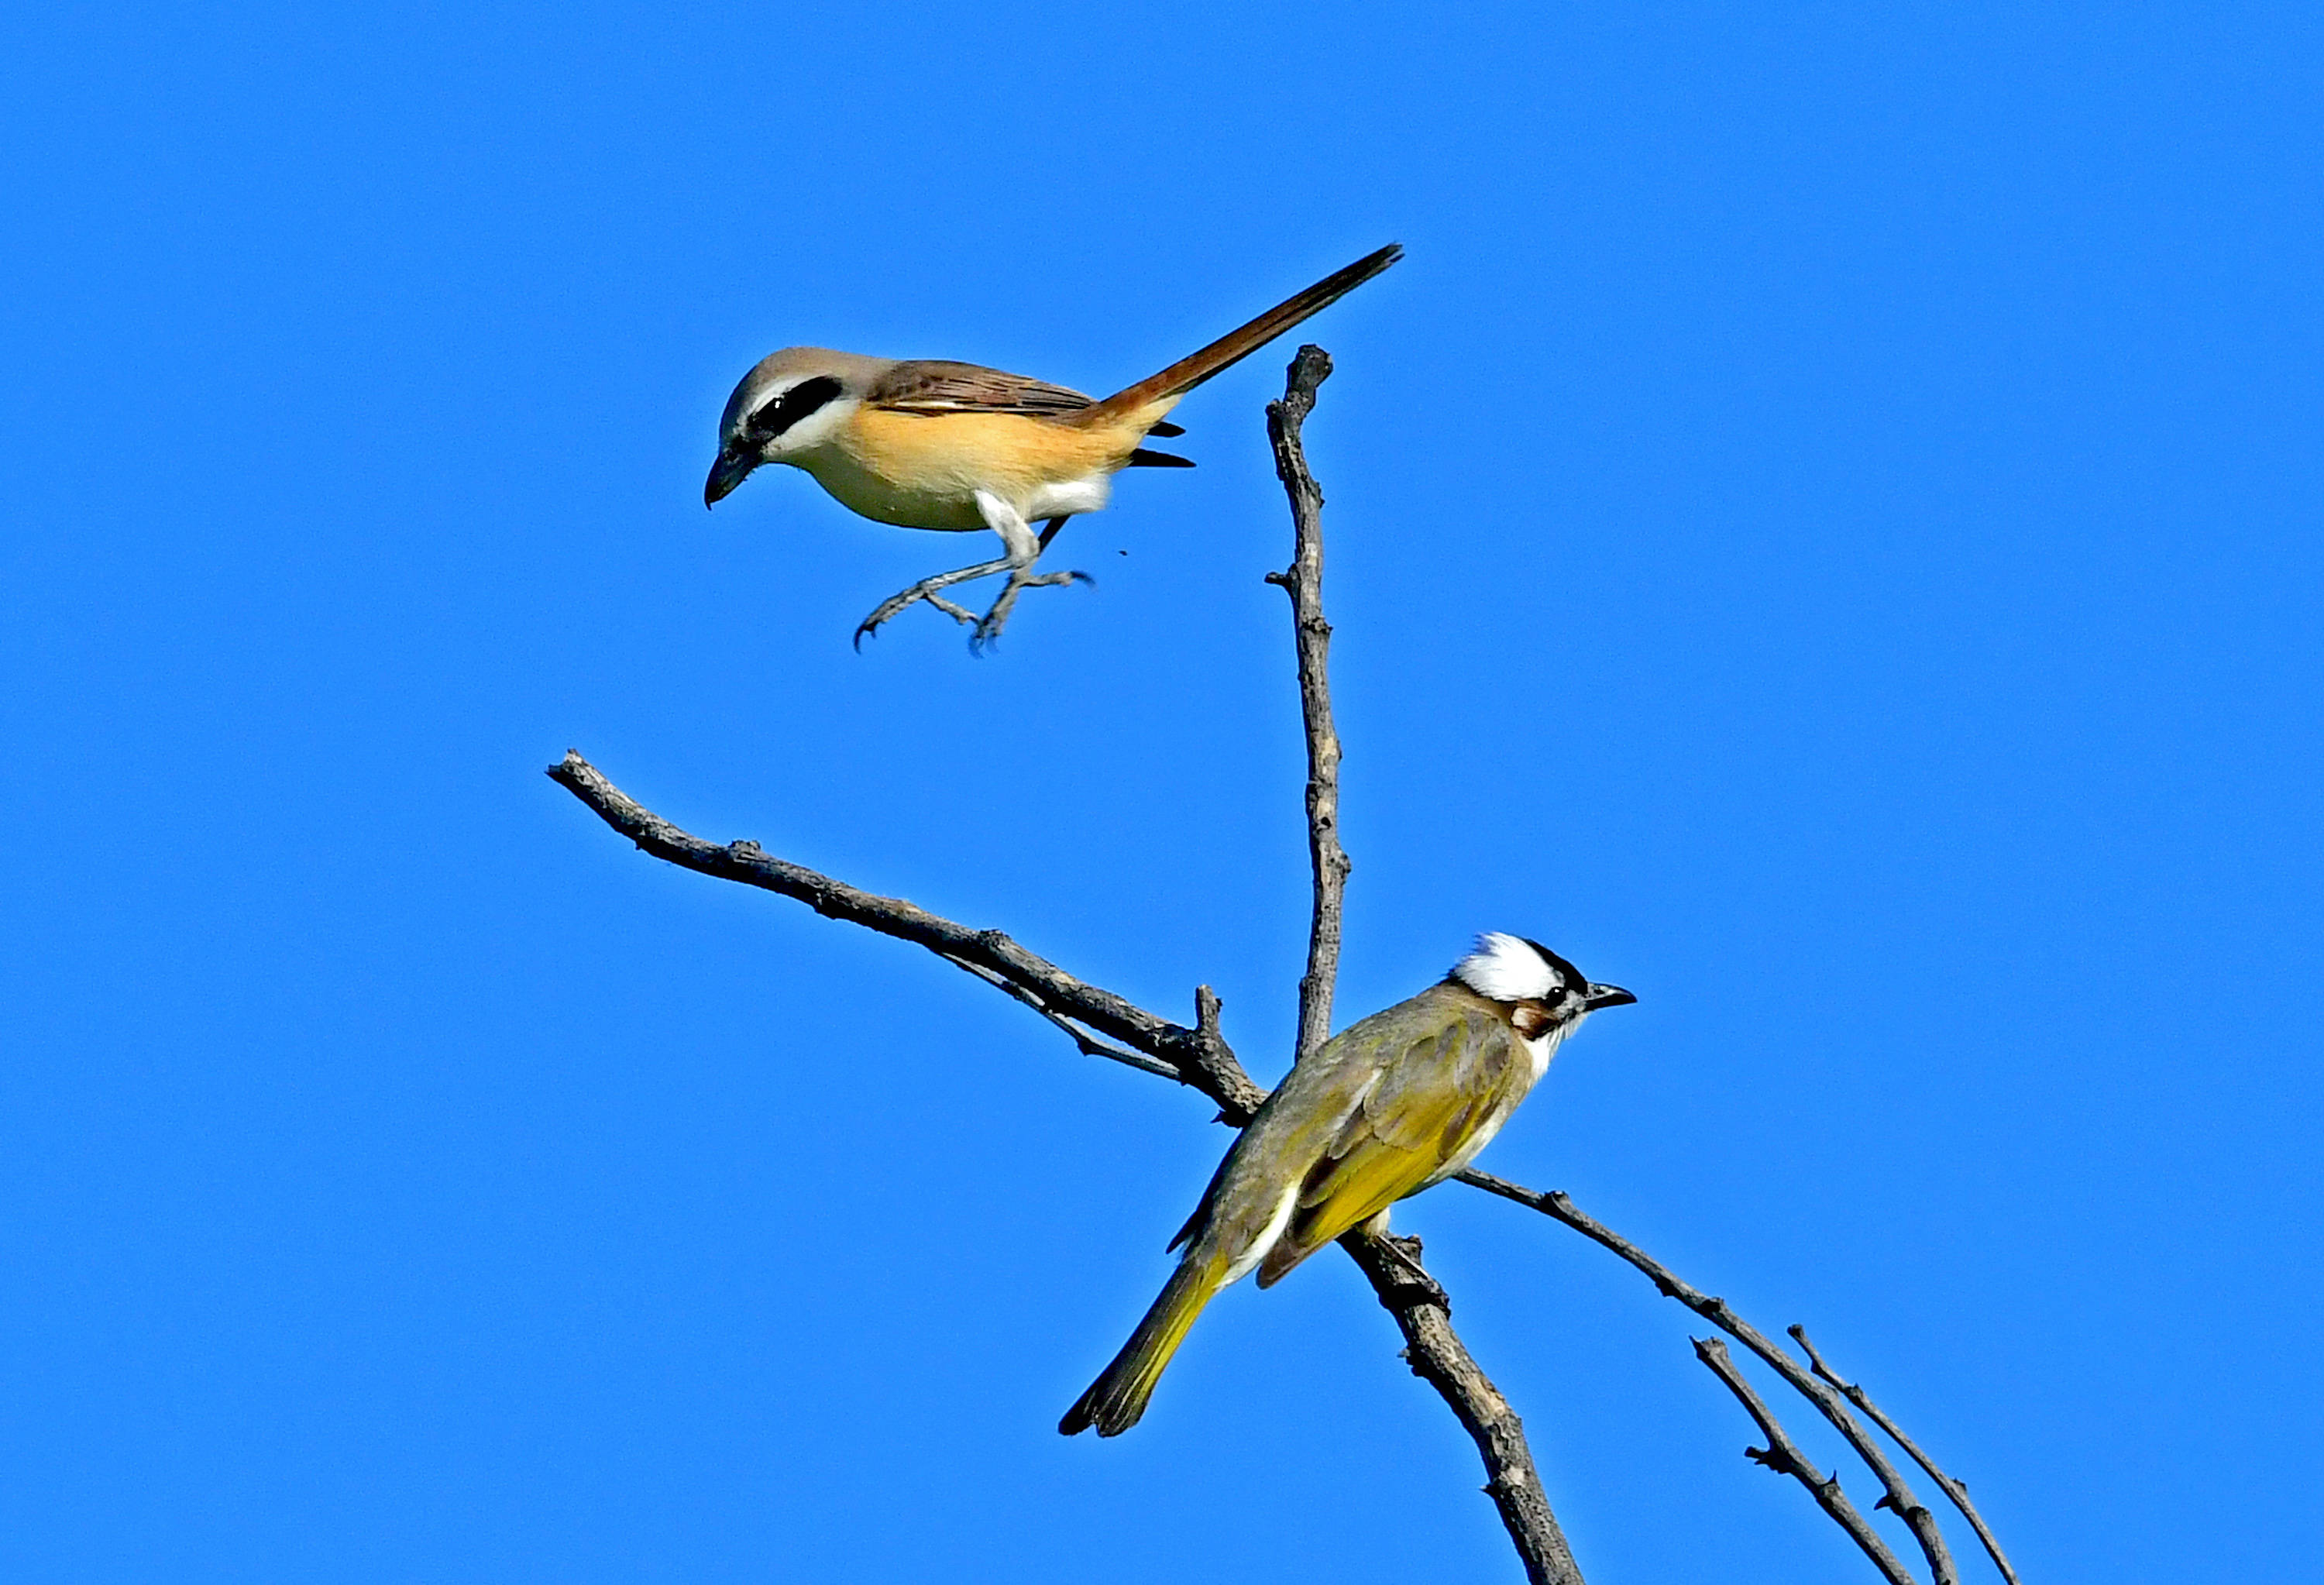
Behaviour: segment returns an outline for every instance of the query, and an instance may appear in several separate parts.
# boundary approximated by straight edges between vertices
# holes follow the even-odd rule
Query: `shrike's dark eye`
[[[833,377],[820,376],[801,382],[772,399],[752,414],[745,426],[746,433],[755,440],[763,441],[774,438],[842,393],[842,382]]]

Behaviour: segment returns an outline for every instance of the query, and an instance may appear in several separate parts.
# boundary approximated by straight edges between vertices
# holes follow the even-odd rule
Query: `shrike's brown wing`
[[[1013,413],[1039,418],[1056,418],[1088,408],[1093,400],[1083,392],[999,370],[968,364],[936,360],[910,360],[895,364],[876,381],[864,398],[867,407],[933,417],[954,413]],[[1178,426],[1157,423],[1149,433],[1167,436],[1184,433]]]

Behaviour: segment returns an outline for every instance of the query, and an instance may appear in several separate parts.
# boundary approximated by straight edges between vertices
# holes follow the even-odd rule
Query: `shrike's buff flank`
[[[1130,466],[1192,466],[1186,459],[1141,448],[1146,438],[1184,433],[1163,420],[1184,395],[1395,263],[1402,250],[1393,244],[1334,273],[1209,346],[1102,401],[1063,387],[969,364],[923,360],[895,361],[812,347],[788,347],[766,357],[735,387],[721,420],[719,454],[705,486],[705,504],[715,504],[762,463],[783,463],[803,469],[847,508],[874,521],[911,528],[958,531],[989,529],[1001,537],[1004,557],[923,580],[880,604],[857,629],[856,641],[914,602],[925,601],[974,628],[973,646],[998,636],[1023,587],[1069,583],[1084,573],[1033,573],[1038,557],[1070,516],[1106,506],[1113,473]],[[981,620],[937,593],[954,584],[1005,571],[1006,585]]]
[[[1094,1426],[1102,1437],[1118,1434],[1138,1422],[1165,1368],[1210,1298],[1255,1268],[1266,1288],[1317,1249],[1369,1221],[1384,1232],[1388,1207],[1457,1173],[1490,1140],[1544,1073],[1557,1046],[1594,1010],[1636,1001],[1626,989],[1588,981],[1572,964],[1536,942],[1490,933],[1437,984],[1342,1031],[1296,1067],[1268,1098],[1225,1156],[1197,1208],[1169,1247],[1187,1246],[1178,1267],[1118,1357],[1064,1416],[1058,1429],[1068,1436]]]

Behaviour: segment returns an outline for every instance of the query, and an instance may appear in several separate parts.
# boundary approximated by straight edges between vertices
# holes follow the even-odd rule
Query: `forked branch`
[[[637,804],[575,751],[548,774],[642,851],[686,869],[793,897],[827,916],[923,946],[1032,1009],[1067,1035],[1081,1050],[1176,1080],[1216,1103],[1221,1120],[1240,1128],[1265,1097],[1218,1030],[1219,1001],[1207,987],[1197,988],[1195,1027],[1178,1025],[1080,980],[995,931],[976,929],[771,856],[752,841],[720,845],[687,833]],[[1512,1413],[1450,1329],[1448,1300],[1411,1254],[1375,1255],[1360,1236],[1342,1241],[1407,1338],[1407,1361],[1442,1395],[1480,1447],[1492,1494],[1533,1580],[1580,1581],[1549,1509]],[[1718,1297],[1704,1295],[1635,1244],[1581,1211],[1563,1192],[1536,1190],[1471,1167],[1458,1180],[1551,1217],[1616,1254],[1654,1282],[1658,1290],[1743,1341],[1831,1417],[1820,1393],[1837,1401],[1837,1390],[1809,1375]],[[1876,1445],[1842,1404],[1836,1423],[1860,1453]],[[1112,1036],[1122,1046],[1109,1046],[1091,1031]]]

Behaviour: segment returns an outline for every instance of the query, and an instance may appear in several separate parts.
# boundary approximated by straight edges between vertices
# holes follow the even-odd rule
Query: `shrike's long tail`
[[[1078,427],[1102,428],[1149,405],[1170,402],[1233,364],[1398,262],[1404,250],[1393,243],[1325,278],[1218,340],[1163,370],[1064,419]]]

